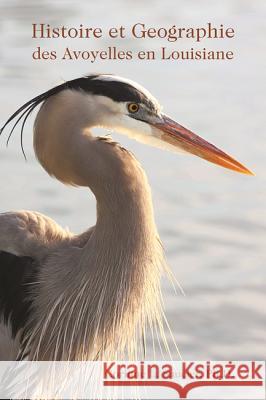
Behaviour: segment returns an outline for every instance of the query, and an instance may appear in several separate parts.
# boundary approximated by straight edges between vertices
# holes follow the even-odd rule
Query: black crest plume
[[[23,146],[23,133],[26,121],[34,109],[39,105],[50,97],[60,92],[65,89],[77,89],[80,88],[81,90],[84,85],[84,80],[89,80],[98,76],[96,75],[90,75],[92,76],[81,78],[75,79],[71,81],[64,82],[64,83],[53,88],[35,97],[27,102],[23,105],[11,115],[5,123],[0,130],[0,136],[5,128],[12,122],[14,122],[8,137],[7,142],[7,146],[8,144],[13,132],[18,124],[22,121],[20,132],[20,136],[21,138],[20,142],[22,151],[25,159],[26,159],[25,152]]]

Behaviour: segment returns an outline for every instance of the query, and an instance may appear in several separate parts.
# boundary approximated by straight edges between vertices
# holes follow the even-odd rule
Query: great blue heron
[[[7,212],[0,215],[0,305],[2,318],[0,348],[0,359],[20,359],[26,357],[30,360],[88,360],[121,357],[125,350],[132,355],[147,327],[157,327],[160,331],[163,325],[160,289],[160,276],[165,264],[164,257],[154,220],[150,188],[145,173],[133,155],[109,137],[94,137],[89,128],[101,127],[123,133],[144,143],[173,150],[181,150],[198,156],[219,165],[246,174],[252,174],[249,170],[228,155],[163,114],[157,100],[145,89],[132,81],[115,76],[102,74],[84,77],[68,81],[30,100],[16,111],[7,121],[1,131],[14,120],[13,131],[18,122],[22,120],[21,137],[26,120],[35,107],[42,103],[34,124],[34,147],[37,158],[48,174],[69,185],[90,187],[97,200],[97,224],[80,235],[66,231],[49,218],[36,212],[28,211]]]

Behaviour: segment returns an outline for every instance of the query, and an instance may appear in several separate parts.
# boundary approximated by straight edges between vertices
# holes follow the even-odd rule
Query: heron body
[[[4,213],[0,215],[0,311],[2,316],[0,334],[0,359],[60,360],[87,360],[120,358],[124,356],[137,357],[141,349],[140,343],[148,327],[163,335],[163,316],[160,287],[160,277],[166,265],[162,248],[154,220],[151,192],[145,172],[134,156],[109,137],[94,137],[91,129],[100,126],[109,130],[115,130],[148,144],[172,150],[180,150],[192,153],[215,163],[243,173],[251,173],[245,167],[227,155],[164,115],[156,99],[142,87],[131,81],[111,75],[92,75],[64,83],[29,101],[10,117],[2,130],[12,121],[16,121],[14,127],[22,120],[22,132],[27,118],[33,109],[42,103],[34,124],[34,149],[39,162],[48,173],[67,185],[88,187],[94,194],[97,202],[97,220],[95,226],[80,235],[76,235],[62,228],[49,218],[36,212],[24,211]]]

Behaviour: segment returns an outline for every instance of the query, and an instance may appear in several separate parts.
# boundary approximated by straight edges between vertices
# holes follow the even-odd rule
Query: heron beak
[[[163,114],[161,121],[153,124],[159,131],[159,135],[160,139],[187,152],[228,169],[241,173],[249,175],[255,175],[250,170],[230,156],[225,153],[213,145],[179,124],[167,116]]]

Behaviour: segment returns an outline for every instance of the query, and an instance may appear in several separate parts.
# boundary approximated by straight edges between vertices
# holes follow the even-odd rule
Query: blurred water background
[[[266,1],[232,0],[187,0],[111,1],[0,0],[0,125],[24,102],[60,82],[94,72],[115,73],[135,80],[147,87],[162,103],[166,113],[234,156],[257,173],[256,177],[242,176],[209,164],[197,158],[173,154],[148,147],[114,133],[114,137],[135,154],[147,172],[152,189],[157,224],[169,263],[187,295],[175,294],[167,283],[163,282],[166,312],[177,343],[184,359],[265,359],[266,353],[265,321],[266,317],[266,287],[265,278],[266,256],[266,194],[265,83],[266,61],[265,49],[266,27]],[[224,48],[235,51],[235,60],[228,62],[174,62],[104,61],[93,64],[87,61],[32,61],[31,52],[40,44],[44,49],[54,48],[59,51],[67,46],[77,49],[104,48],[115,43],[109,39],[99,41],[79,40],[43,40],[39,43],[31,38],[31,24],[43,22],[56,26],[108,26],[123,25],[127,27],[136,22],[142,22],[149,26],[200,26],[210,22],[236,28],[236,38],[232,40],[200,43],[199,47]],[[0,211],[20,209],[36,210],[48,215],[64,226],[76,232],[80,232],[95,223],[95,200],[88,190],[66,187],[49,177],[36,162],[32,148],[32,118],[26,127],[24,139],[28,162],[24,161],[19,146],[19,130],[12,139],[8,151],[2,138],[0,146],[0,171],[1,193]],[[196,47],[194,42],[180,40],[171,44],[163,40],[145,42],[128,40],[115,42],[121,48],[133,49],[166,46],[173,49]]]

